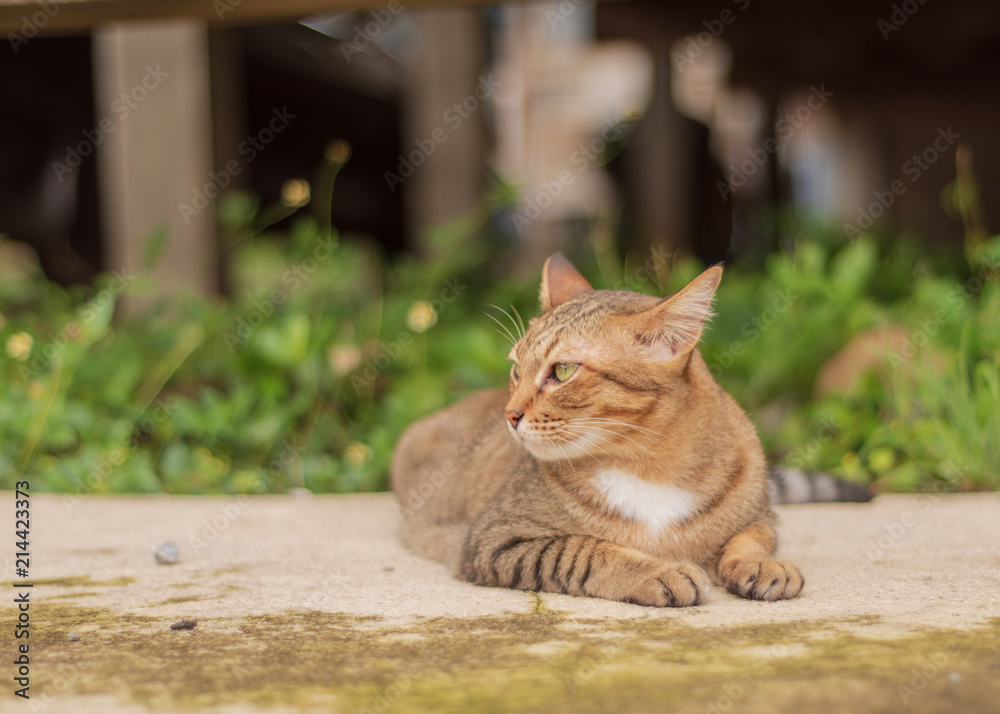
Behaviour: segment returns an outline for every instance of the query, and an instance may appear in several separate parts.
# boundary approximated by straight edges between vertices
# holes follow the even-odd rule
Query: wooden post
[[[624,157],[637,210],[637,239],[641,248],[658,247],[669,252],[684,251],[690,243],[691,225],[691,202],[690,179],[692,168],[687,145],[688,133],[683,119],[674,108],[671,97],[670,37],[653,38],[648,45],[654,59],[655,88],[651,105],[637,126],[629,149]]]
[[[458,218],[475,207],[482,196],[484,139],[483,116],[488,102],[476,95],[482,70],[483,29],[479,8],[464,8],[420,12],[416,17],[422,35],[421,44],[415,53],[405,87],[404,132],[401,143],[402,156],[406,159],[412,151],[426,155],[405,185],[406,206],[415,235],[411,237],[411,245],[420,246],[419,236],[422,231]]]
[[[215,199],[219,188],[211,181],[212,159],[208,32],[203,22],[173,21],[109,26],[94,32],[96,127],[105,134],[97,149],[102,209],[108,267],[154,278],[154,293],[176,292],[180,287],[208,294],[216,291]],[[160,230],[166,231],[167,247],[152,271],[145,266],[144,253],[148,238]]]

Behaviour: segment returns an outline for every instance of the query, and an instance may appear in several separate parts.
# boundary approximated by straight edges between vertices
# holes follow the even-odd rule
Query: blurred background
[[[884,490],[979,490],[1000,488],[1000,153],[1000,5],[987,1],[816,4],[753,0],[682,3],[567,0],[504,5],[414,0],[217,0],[213,3],[10,0],[0,5],[0,87],[7,98],[0,125],[0,488],[31,475],[35,487],[77,494],[129,491],[187,493],[344,492],[385,488],[392,447],[405,425],[477,388],[506,384],[508,337],[537,312],[538,273],[546,255],[562,250],[597,287],[669,295],[713,262],[728,265],[702,352],[716,379],[750,411],[774,462],[830,472]]]

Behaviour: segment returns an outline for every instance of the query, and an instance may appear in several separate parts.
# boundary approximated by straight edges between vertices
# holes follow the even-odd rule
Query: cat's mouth
[[[546,461],[571,460],[582,457],[594,457],[593,448],[595,441],[593,434],[572,433],[564,429],[550,429],[541,430],[527,422],[521,422],[516,429],[508,423],[508,427],[514,438],[521,442],[530,454],[539,460]]]

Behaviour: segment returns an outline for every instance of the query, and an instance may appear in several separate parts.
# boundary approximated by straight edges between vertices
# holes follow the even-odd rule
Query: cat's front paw
[[[745,598],[770,601],[793,598],[800,593],[804,585],[804,577],[795,565],[766,556],[761,557],[735,558],[720,564],[719,574],[725,587],[732,593]]]
[[[706,572],[698,566],[683,563],[665,566],[645,579],[624,601],[635,604],[660,607],[686,607],[702,604],[710,585],[710,581]]]

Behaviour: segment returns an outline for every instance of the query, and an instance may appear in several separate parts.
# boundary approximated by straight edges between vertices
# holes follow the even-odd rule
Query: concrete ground
[[[748,602],[716,588],[703,607],[663,611],[601,600],[478,587],[453,580],[442,566],[411,554],[395,539],[399,516],[392,495],[211,497],[155,496],[67,496],[40,494],[31,496],[30,639],[16,639],[13,596],[25,591],[20,580],[6,580],[0,679],[10,691],[0,695],[0,712],[121,713],[156,711],[267,712],[304,711],[754,711],[795,709],[878,711],[1000,711],[1000,494],[880,496],[871,504],[815,504],[779,507],[781,556],[801,566],[807,584],[800,598],[780,603]],[[17,645],[30,643],[30,702],[13,695]],[[0,521],[8,535],[5,577],[14,575],[14,494],[6,493]],[[157,564],[152,547],[169,539],[181,546],[177,565]],[[181,619],[198,622],[192,630],[170,630]]]

